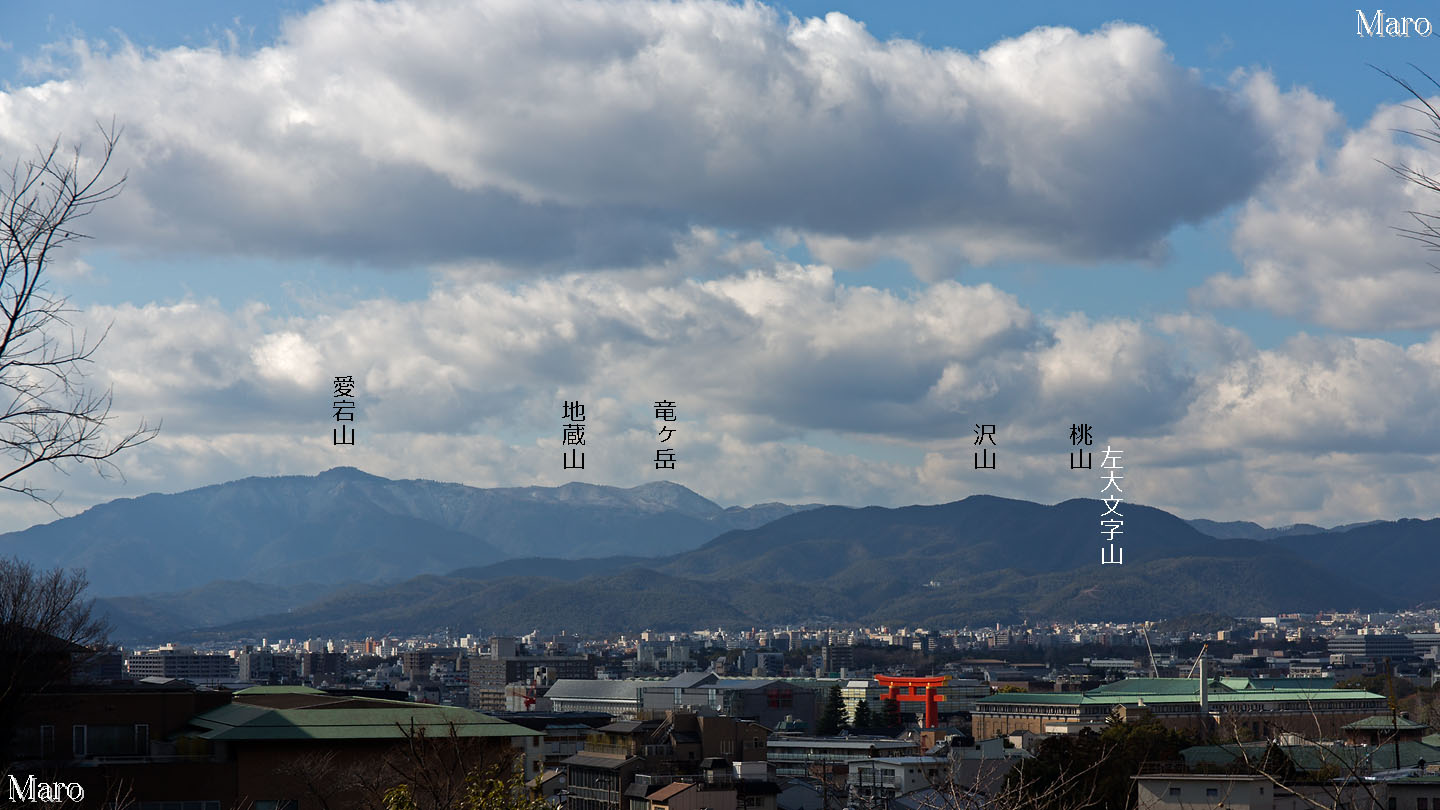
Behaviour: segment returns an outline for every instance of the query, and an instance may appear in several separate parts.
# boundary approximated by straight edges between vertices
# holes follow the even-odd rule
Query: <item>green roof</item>
[[[1399,765],[1396,764],[1396,745],[1392,743],[1376,746],[1363,745],[1357,746],[1328,743],[1277,746],[1299,769],[1313,773],[1329,768],[1339,768],[1342,772],[1356,770],[1363,772],[1390,770],[1399,767],[1411,767],[1421,760],[1431,763],[1440,762],[1440,748],[1411,741],[1399,743]],[[1181,754],[1189,768],[1204,764],[1224,767],[1242,758],[1258,763],[1271,743],[1262,741],[1249,743],[1195,746],[1182,750]]]
[[[1342,727],[1345,730],[1369,731],[1422,730],[1428,728],[1425,724],[1416,722],[1406,718],[1398,717],[1393,718],[1388,715],[1374,715],[1354,722]]]
[[[277,709],[238,703],[233,703],[191,718],[190,725],[199,731],[180,736],[196,736],[210,740],[401,739],[412,731],[421,731],[430,737],[447,736],[452,728],[459,737],[494,737],[543,736],[540,732],[462,708],[373,699],[361,701],[362,708],[330,707]]]
[[[1211,702],[1255,702],[1271,700],[1288,701],[1318,701],[1371,699],[1372,700],[1384,700],[1383,696],[1359,689],[1328,689],[1314,690],[1304,689],[1286,690],[1276,689],[1274,690],[1258,690],[1246,692],[1212,694],[1209,698]]]
[[[1142,701],[1147,704],[1198,703],[1199,680],[1188,678],[1131,678],[1103,685],[1082,693],[999,693],[978,699],[976,704],[1132,704]],[[1227,679],[1212,681],[1208,690],[1208,700],[1212,703],[1279,701],[1383,700],[1382,696],[1364,690],[1352,689],[1317,688],[1317,684],[1331,683],[1330,679],[1316,678],[1277,679]]]
[[[1111,683],[1108,683],[1087,691],[1087,695],[1142,695],[1148,697],[1152,695],[1198,695],[1200,680],[1187,678],[1129,678]]]

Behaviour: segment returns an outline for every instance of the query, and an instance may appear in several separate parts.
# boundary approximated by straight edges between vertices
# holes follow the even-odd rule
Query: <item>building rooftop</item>
[[[1274,746],[1301,769],[1312,772],[1340,769],[1341,774],[1356,771],[1367,772],[1393,769],[1397,767],[1396,748],[1399,752],[1399,767],[1413,767],[1421,760],[1429,763],[1440,762],[1440,748],[1413,741],[1405,741],[1377,746],[1328,743],[1313,743]],[[1272,743],[1265,741],[1247,743],[1194,746],[1180,751],[1188,767],[1203,765],[1226,766],[1238,760],[1261,762]]]
[[[1000,704],[1078,705],[1144,703],[1154,704],[1177,703],[1197,703],[1199,699],[1199,680],[1191,678],[1132,678],[1099,686],[1082,693],[1052,693],[1004,692],[977,699],[977,707]],[[1372,699],[1384,699],[1366,690],[1330,688],[1333,680],[1326,678],[1274,678],[1270,679],[1226,678],[1209,681],[1207,700],[1213,703],[1272,701],[1319,701]]]
[[[639,756],[625,756],[609,755],[591,752],[581,752],[564,759],[562,764],[570,766],[592,767],[606,769],[618,769],[629,763],[643,761]]]
[[[1417,722],[1401,717],[1392,717],[1388,715],[1373,715],[1343,726],[1341,730],[1368,731],[1390,731],[1403,730],[1407,731],[1424,730],[1428,728],[1426,724]]]
[[[460,737],[496,737],[541,736],[538,732],[462,708],[363,698],[331,698],[315,701],[304,708],[277,708],[236,702],[207,712],[190,719],[191,730],[179,734],[213,740],[400,739],[418,730],[431,737],[443,737],[453,732]]]
[[[645,797],[652,802],[659,801],[664,801],[669,799],[680,793],[695,787],[694,783],[682,782],[676,782],[663,786]]]
[[[658,681],[626,680],[557,679],[545,694],[550,700],[558,699],[609,701],[638,701],[638,690],[643,686],[654,686],[663,683]]]

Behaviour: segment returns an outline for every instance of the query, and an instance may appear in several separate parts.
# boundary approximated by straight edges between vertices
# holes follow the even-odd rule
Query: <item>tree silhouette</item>
[[[82,597],[88,582],[82,572],[60,569],[41,571],[17,558],[0,558],[0,762],[8,761],[4,755],[13,743],[16,726],[29,696],[68,678],[73,668],[95,653],[106,642],[108,623],[92,614],[93,601]]]
[[[845,723],[845,715],[842,692],[839,683],[832,685],[828,693],[826,704],[817,723],[817,734],[822,735],[837,735]]]
[[[142,420],[135,429],[116,438],[104,434],[110,418],[111,391],[88,387],[86,371],[105,336],[92,341],[83,333],[77,338],[65,316],[72,311],[65,297],[51,292],[45,280],[58,250],[67,244],[88,237],[76,230],[77,221],[91,213],[97,204],[116,198],[126,178],[110,182],[103,180],[120,134],[113,126],[101,129],[103,148],[94,171],[82,171],[78,146],[68,159],[60,152],[59,141],[6,171],[7,183],[0,183],[0,450],[12,460],[0,469],[0,488],[53,505],[57,496],[47,497],[24,477],[34,468],[47,464],[62,471],[59,461],[88,462],[102,477],[119,470],[110,460],[120,452],[151,440],[157,433]]]
[[[854,727],[858,729],[867,729],[872,728],[875,724],[871,709],[865,699],[861,699],[857,705],[854,718]]]

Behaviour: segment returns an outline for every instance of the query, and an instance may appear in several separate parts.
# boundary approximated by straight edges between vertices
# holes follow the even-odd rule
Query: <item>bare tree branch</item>
[[[1414,86],[1403,78],[1381,68],[1371,65],[1376,70],[1399,85],[1417,101],[1419,105],[1407,105],[1408,109],[1415,111],[1426,119],[1427,125],[1424,129],[1412,130],[1392,130],[1440,146],[1440,111]],[[1440,251],[1440,214],[1416,210],[1410,210],[1406,212],[1414,222],[1414,227],[1393,227],[1400,236],[1419,242],[1431,251]],[[1391,164],[1384,161],[1377,161],[1407,182],[1432,192],[1440,193],[1440,178],[1422,169],[1406,164]],[[1439,90],[1440,82],[1419,67],[1411,64],[1416,71]],[[1432,263],[1431,267],[1440,273],[1440,268]]]
[[[102,152],[94,170],[82,170],[80,148],[67,157],[61,152],[59,140],[8,170],[0,187],[0,408],[0,452],[12,460],[0,469],[0,490],[17,493],[53,506],[59,494],[48,497],[25,477],[37,466],[48,465],[65,473],[61,461],[89,463],[102,478],[121,472],[111,459],[121,452],[149,441],[159,432],[142,420],[136,428],[117,437],[106,435],[112,401],[111,389],[96,390],[87,385],[87,370],[109,329],[92,342],[84,332],[77,338],[65,316],[73,312],[64,296],[50,292],[45,279],[55,250],[88,236],[76,230],[77,221],[92,213],[96,205],[116,198],[126,179],[104,180],[121,133],[112,122],[109,128],[101,126]]]

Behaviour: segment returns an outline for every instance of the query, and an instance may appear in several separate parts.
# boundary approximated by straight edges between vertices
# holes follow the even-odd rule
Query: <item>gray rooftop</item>
[[[552,700],[559,699],[605,701],[623,701],[638,702],[638,689],[647,684],[654,685],[654,681],[628,680],[557,679],[546,693],[546,697]]]

